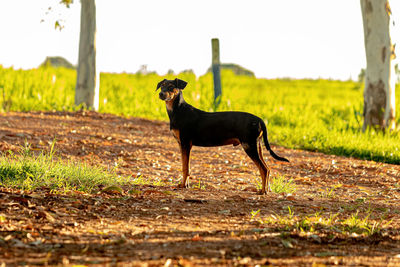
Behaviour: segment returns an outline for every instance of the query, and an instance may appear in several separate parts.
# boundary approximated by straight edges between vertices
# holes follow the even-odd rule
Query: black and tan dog
[[[270,192],[270,185],[269,176],[271,171],[263,159],[260,141],[261,136],[264,140],[265,145],[272,157],[278,160],[288,162],[288,160],[275,154],[270,147],[267,137],[267,130],[264,121],[257,116],[243,112],[207,112],[197,109],[185,102],[181,91],[186,87],[187,82],[179,79],[171,80],[164,80],[158,83],[156,90],[160,88],[159,98],[165,101],[170,122],[170,129],[177,140],[181,149],[182,157],[183,180],[179,187],[188,187],[189,163],[189,157],[192,146],[199,146],[208,147],[215,146],[232,145],[236,146],[241,144],[247,154],[253,161],[259,169],[262,180],[262,188],[259,193],[265,195],[266,189]]]

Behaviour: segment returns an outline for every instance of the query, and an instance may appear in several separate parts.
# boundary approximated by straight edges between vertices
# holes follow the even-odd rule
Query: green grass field
[[[223,93],[219,110],[231,110],[246,111],[257,115],[266,121],[269,132],[269,138],[272,143],[292,148],[298,148],[391,163],[400,164],[400,136],[398,132],[384,134],[373,131],[362,133],[360,129],[362,125],[363,85],[352,81],[273,79],[275,80],[260,79],[243,76],[237,76],[226,70],[222,75],[222,87]],[[0,67],[0,99],[2,111],[59,110],[77,110],[74,106],[74,91],[76,76],[75,70],[49,67],[29,70],[18,70]],[[105,73],[101,75],[100,94],[100,112],[162,120],[167,120],[165,104],[157,98],[159,94],[155,92],[156,84],[163,78],[175,79],[175,76],[162,76],[155,74],[144,75],[140,74],[111,74]],[[210,111],[213,109],[212,75],[208,74],[199,77],[189,73],[176,75],[189,83],[184,90],[184,96],[187,102],[199,108]],[[400,90],[397,86],[396,103],[396,114],[400,114]]]
[[[54,158],[54,142],[48,152],[43,151],[39,155],[35,155],[28,144],[15,154],[9,152],[0,156],[0,184],[9,187],[15,187],[30,191],[42,187],[48,188],[55,191],[79,191],[91,193],[95,192],[99,190],[98,186],[100,185],[107,188],[116,184],[121,185],[132,184],[131,180],[126,177],[119,176],[113,171],[108,171],[100,167],[90,166],[84,163],[76,162],[64,162],[60,159]]]

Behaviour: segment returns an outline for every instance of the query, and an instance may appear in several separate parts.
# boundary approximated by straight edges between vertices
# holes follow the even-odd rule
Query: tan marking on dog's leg
[[[248,143],[242,142],[242,146],[247,154],[255,164],[259,170],[261,177],[262,183],[262,187],[258,194],[266,194],[266,177],[267,169],[264,165],[262,161],[262,158],[260,158],[258,145],[259,145],[258,139],[257,138],[256,142]]]
[[[262,183],[262,187],[260,191],[257,193],[261,195],[266,194],[266,173],[263,167],[261,162],[254,160],[252,161],[255,163],[259,170],[261,177]]]
[[[187,148],[182,148],[181,146],[182,163],[182,167],[183,179],[181,184],[179,184],[179,187],[183,188],[187,188],[188,187],[189,179],[188,180],[189,174],[189,169],[190,153],[191,145]]]
[[[262,147],[261,143],[258,140],[258,154],[262,164],[263,164],[266,172],[265,177],[263,181],[263,188],[265,192],[265,182],[266,184],[266,190],[267,192],[271,192],[270,181],[270,169],[266,163],[263,158]]]
[[[258,140],[260,140],[262,138],[263,132],[262,130],[261,130],[259,135],[257,139]]]
[[[189,161],[188,157],[184,154],[182,154],[182,165],[183,179],[180,187],[185,188],[188,186],[188,179],[187,179],[189,175]]]

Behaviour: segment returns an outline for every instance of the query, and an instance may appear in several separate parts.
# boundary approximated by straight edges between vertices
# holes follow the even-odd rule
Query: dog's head
[[[174,80],[169,80],[165,79],[158,83],[157,85],[156,92],[159,88],[161,91],[159,94],[159,98],[162,100],[166,101],[170,101],[174,99],[179,93],[179,91],[184,89],[188,83],[184,81],[177,78]]]

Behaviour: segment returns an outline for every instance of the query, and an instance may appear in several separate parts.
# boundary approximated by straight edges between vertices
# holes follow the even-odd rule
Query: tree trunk
[[[364,38],[367,64],[366,71],[364,95],[364,117],[363,132],[369,127],[394,130],[395,126],[395,97],[394,76],[391,80],[391,73],[392,65],[391,60],[394,55],[394,47],[391,43],[389,28],[390,17],[391,11],[387,0],[360,0],[363,20],[364,32]]]
[[[79,54],[77,73],[77,79],[75,97],[75,105],[79,105],[82,104],[88,108],[98,110],[99,104],[99,74],[96,70],[96,47],[95,43],[96,27],[96,15],[95,0],[81,0],[81,26],[80,31]]]

